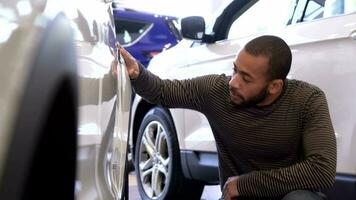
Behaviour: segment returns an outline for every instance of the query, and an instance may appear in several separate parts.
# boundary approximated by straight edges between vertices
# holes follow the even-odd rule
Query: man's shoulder
[[[287,91],[288,95],[286,95],[286,99],[288,99],[289,105],[291,105],[301,108],[297,110],[304,110],[309,108],[311,104],[315,103],[316,102],[325,102],[326,98],[324,92],[317,86],[313,84],[304,81],[298,80],[287,80]]]
[[[324,94],[324,92],[317,86],[311,83],[306,82],[301,80],[291,79],[290,79],[286,81],[288,81],[288,86],[291,90],[300,95],[306,96],[318,94]]]
[[[208,82],[215,86],[221,86],[226,87],[224,86],[228,85],[229,81],[231,78],[231,76],[228,76],[224,74],[211,74],[207,75],[201,76],[195,78],[195,79],[199,79],[206,80],[203,82]]]
[[[227,76],[226,74],[207,74],[209,75],[204,75],[199,77],[206,78],[212,78],[217,80],[218,81],[225,81],[231,79],[231,76]]]
[[[229,76],[225,74],[214,74],[216,75],[212,75],[216,78],[216,82],[223,85],[228,85],[230,80],[231,80],[231,76]]]
[[[229,84],[229,80],[232,78],[223,74],[208,74],[210,75],[206,75],[194,78],[198,84],[199,84],[208,90],[212,95],[212,93],[217,94],[222,94],[226,93],[227,90],[228,92]]]

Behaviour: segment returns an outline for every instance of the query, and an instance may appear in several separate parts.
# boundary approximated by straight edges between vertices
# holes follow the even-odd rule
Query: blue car
[[[180,32],[176,27],[177,18],[170,16],[159,15],[155,14],[138,11],[132,9],[122,8],[118,6],[114,6],[113,13],[116,29],[116,33],[118,42],[146,67],[151,59],[151,58],[164,50],[174,46],[182,39]]]

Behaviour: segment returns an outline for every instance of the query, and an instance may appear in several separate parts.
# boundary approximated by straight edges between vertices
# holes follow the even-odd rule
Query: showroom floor
[[[220,198],[221,194],[221,193],[220,189],[218,185],[214,186],[206,186],[204,189],[204,191],[201,200],[216,200]],[[129,176],[129,200],[141,200],[140,196],[137,189],[137,184],[135,175],[132,171]]]

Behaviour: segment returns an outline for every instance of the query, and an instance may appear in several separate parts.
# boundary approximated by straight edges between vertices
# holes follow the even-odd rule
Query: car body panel
[[[351,15],[340,16],[322,19],[312,22],[301,23],[296,25],[297,31],[293,31],[295,34],[302,33],[305,37],[297,42],[294,38],[292,48],[294,51],[294,57],[290,75],[293,78],[305,80],[319,86],[325,93],[328,101],[331,117],[334,127],[337,140],[337,171],[343,173],[356,174],[356,160],[353,155],[356,150],[355,146],[356,138],[356,114],[349,109],[356,106],[354,99],[353,101],[354,96],[351,91],[356,91],[354,80],[356,73],[354,66],[355,59],[352,59],[356,53],[356,41],[351,38],[351,34],[356,30],[356,14],[349,14]],[[292,31],[287,30],[288,31],[285,35],[293,37]],[[309,60],[312,64],[308,64],[305,60]]]
[[[111,53],[115,48],[115,32],[112,14],[111,1],[97,0],[56,1],[48,0],[32,1],[28,0],[20,1],[0,0],[0,30],[2,31],[0,39],[0,56],[1,60],[0,79],[0,178],[2,173],[3,161],[5,160],[13,125],[17,115],[20,101],[26,87],[26,82],[30,72],[29,64],[34,60],[40,45],[41,39],[44,35],[44,31],[54,18],[61,14],[65,15],[72,28],[77,54],[79,93],[78,141],[78,153],[77,174],[78,178],[76,188],[77,199],[98,199],[121,198],[123,179],[125,164],[130,110],[131,86],[125,66],[122,62],[118,65],[119,73],[116,81],[110,81],[115,79],[111,73],[111,62],[114,58]],[[118,176],[112,177],[111,186],[108,182],[108,175],[104,169],[105,162],[109,162],[110,159],[110,167],[116,165],[118,169],[110,171]],[[109,146],[114,149],[109,158],[102,156],[107,154]],[[104,143],[104,137],[108,138],[109,143]]]

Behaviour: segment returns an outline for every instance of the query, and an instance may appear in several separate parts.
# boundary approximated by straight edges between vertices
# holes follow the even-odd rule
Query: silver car
[[[162,78],[175,79],[183,79],[210,74],[231,74],[233,61],[236,55],[247,42],[260,35],[275,35],[281,37],[290,45],[293,55],[293,63],[288,77],[307,81],[318,86],[326,93],[337,140],[337,174],[335,186],[327,193],[329,199],[356,199],[356,131],[356,103],[354,93],[356,89],[356,0],[351,0],[235,0],[230,2],[217,11],[216,17],[205,28],[205,20],[199,17],[192,17],[186,18],[181,21],[183,37],[187,38],[171,49],[153,58],[148,69]],[[192,190],[196,198],[200,195],[204,184],[216,183],[218,179],[216,145],[208,122],[204,115],[195,111],[184,109],[165,109],[148,103],[137,95],[134,101],[130,144],[138,176],[138,185],[142,197],[146,199],[163,199],[167,195],[171,195],[183,190],[177,186],[183,180],[183,189]],[[147,149],[153,148],[156,153],[147,155]],[[157,158],[164,162],[156,162]]]
[[[112,75],[111,64],[116,50],[115,43],[115,31],[110,0],[0,0],[0,196],[1,200],[24,199],[125,199],[125,169],[131,96],[131,89],[126,70],[120,70],[117,76]],[[125,69],[122,63],[115,67]]]

